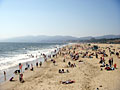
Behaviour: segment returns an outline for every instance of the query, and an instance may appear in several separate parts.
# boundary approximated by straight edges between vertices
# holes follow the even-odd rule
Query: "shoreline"
[[[7,74],[6,79],[6,81],[4,81],[4,77],[3,74],[1,78],[3,79],[0,80],[0,84],[4,83],[9,80],[12,76],[14,77],[15,76],[14,71],[19,69],[19,65],[16,65],[16,66],[9,68],[6,74]],[[26,63],[29,63],[34,65],[35,67],[35,64],[38,60],[40,63],[40,61],[44,62],[43,58],[39,58],[35,59],[35,60],[22,63],[23,67],[22,71],[23,69],[23,73],[25,71],[24,68],[26,67]],[[3,69],[3,71],[4,71],[4,70]],[[2,74],[2,73],[1,72],[1,74]]]
[[[15,76],[14,71],[19,69],[19,65],[16,65],[14,66],[4,70],[1,70],[0,84],[4,83],[8,81],[9,81],[10,78]],[[40,62],[40,61],[44,63],[44,58],[41,54],[40,57],[38,54],[38,58],[35,57],[35,55],[32,61],[27,61],[22,63],[23,67],[23,72],[26,70],[24,70],[26,66],[25,64],[27,63],[32,64],[33,64],[34,68],[36,66],[36,62]],[[58,53],[58,48],[62,48],[63,46],[67,46],[65,45],[61,45],[58,47],[54,48],[54,51],[55,49]],[[4,81],[4,78],[3,71],[7,71],[6,75],[6,79],[8,80]],[[49,54],[50,55],[56,54],[52,51],[46,54],[47,55],[47,59]],[[32,57],[28,57],[31,59],[32,59]],[[39,54],[39,52],[37,53]],[[67,43],[67,45],[68,45],[68,44]],[[44,52],[43,53],[44,55]]]
[[[115,55],[111,56],[114,58],[114,62],[117,63],[117,69],[116,69],[112,71],[107,71],[103,68],[102,72],[101,69],[99,62],[99,58],[97,60],[94,55],[93,58],[81,58],[81,55],[79,59],[79,60],[76,61],[72,60],[68,54],[66,54],[65,57],[61,55],[58,55],[56,59],[56,57],[52,58],[53,59],[56,61],[56,65],[53,64],[50,60],[50,59],[46,62],[44,62],[42,67],[36,68],[38,67],[34,67],[34,71],[33,72],[29,70],[25,71],[23,76],[25,81],[24,83],[20,83],[18,80],[18,76],[15,77],[16,82],[9,82],[9,81],[1,85],[0,86],[0,90],[39,90],[78,90],[96,90],[96,88],[99,88],[101,90],[119,90],[120,88],[118,84],[120,83],[120,77],[119,79],[120,71],[119,73],[120,68],[120,64],[119,66],[120,60]],[[77,48],[75,51],[78,53],[82,52],[86,52],[86,47],[87,49],[86,44],[80,44],[81,46],[85,46],[83,50],[81,49],[83,48]],[[101,48],[104,47],[106,51],[107,54],[108,52],[106,48],[112,44],[91,44],[92,45],[97,45],[101,47]],[[67,80],[73,80],[76,82],[74,83],[65,85],[60,83],[61,81],[65,81]],[[72,68],[71,67],[67,67],[67,65],[69,61],[76,64],[76,67]],[[75,44],[71,45],[68,45],[64,47],[67,48],[67,50],[64,50],[64,48],[62,48],[63,50],[62,53],[68,53],[68,49],[68,47],[72,46],[73,47],[76,45]],[[60,69],[69,70],[69,73],[58,73],[59,68]],[[119,43],[118,45],[113,44],[112,43],[113,47],[117,49],[119,47]],[[106,63],[108,63],[108,59],[111,57],[109,56],[110,57],[105,57]],[[90,53],[95,52],[90,49],[91,50],[87,50]],[[64,63],[63,61],[64,57],[66,61]],[[84,62],[79,62],[80,60]],[[100,57],[101,55],[98,56]],[[73,52],[73,49],[72,50]]]

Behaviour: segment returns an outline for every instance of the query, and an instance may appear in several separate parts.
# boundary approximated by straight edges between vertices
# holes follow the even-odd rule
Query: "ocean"
[[[0,43],[0,83],[3,82],[4,82],[3,70],[4,71],[6,71],[7,75],[6,73],[7,77],[7,79],[8,81],[10,77],[14,76],[14,72],[16,69],[20,69],[18,67],[19,63],[21,63],[25,64],[26,62],[33,63],[31,64],[35,65],[35,62],[38,61],[38,62],[40,61],[44,62],[44,60],[42,56],[40,55],[43,54],[43,53],[47,55],[53,54],[55,50],[57,50],[67,44],[63,43]],[[35,57],[31,57],[31,55],[33,56]]]

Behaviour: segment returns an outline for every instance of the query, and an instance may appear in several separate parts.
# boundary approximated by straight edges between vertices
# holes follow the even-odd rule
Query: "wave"
[[[32,48],[31,51],[29,47],[29,49],[25,48],[21,49],[24,50],[28,50],[26,52],[21,54],[22,53],[17,53],[17,54],[14,52],[12,52],[13,55],[11,55],[11,52],[8,56],[9,57],[1,57],[0,60],[0,71],[2,71],[10,68],[16,66],[20,63],[25,63],[26,62],[33,61],[42,57],[41,54],[43,54],[43,53],[47,55],[54,53],[54,50],[56,50],[64,45],[50,45],[49,47],[43,48],[39,48],[41,49],[37,48],[31,47]],[[31,55],[35,57],[34,58],[32,57],[31,56]]]

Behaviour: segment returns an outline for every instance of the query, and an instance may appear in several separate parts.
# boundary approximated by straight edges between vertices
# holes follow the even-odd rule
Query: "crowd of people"
[[[45,63],[46,61],[47,63],[48,57],[53,64],[53,66],[57,66],[58,63],[57,62],[56,58],[59,56],[63,58],[61,61],[67,66],[67,69],[62,67],[61,68],[63,69],[58,69],[58,73],[64,73],[62,74],[66,73],[70,73],[70,72],[69,68],[76,68],[77,66],[78,65],[74,62],[84,62],[84,59],[92,60],[92,58],[93,58],[98,61],[98,66],[99,64],[102,72],[103,69],[108,71],[112,70],[110,71],[117,69],[117,65],[114,61],[113,55],[117,57],[118,58],[120,58],[119,55],[120,51],[117,51],[115,48],[111,47],[101,47],[96,45],[96,46],[89,44],[75,44],[77,45],[72,45],[65,47],[61,48],[60,47],[58,53],[55,49],[55,54],[51,55],[48,55],[48,56],[44,54],[42,54],[43,58],[44,58]],[[18,73],[19,73],[19,81],[23,83],[24,81],[23,76],[23,72],[22,68],[23,66],[20,62],[19,66],[19,70],[15,72]],[[33,64],[30,64],[26,63],[25,71],[26,70],[31,69],[29,70],[34,71],[34,69]],[[75,83],[75,81],[73,80],[67,80],[65,81],[61,81],[62,84],[68,84]],[[43,62],[42,64],[41,60],[39,63],[37,60],[36,65],[37,69],[38,67],[42,67]],[[9,80],[11,81],[15,78],[13,77]],[[4,72],[4,76],[6,76],[6,72]],[[5,79],[6,81],[6,78]]]
[[[19,75],[19,80],[22,84],[24,82],[23,75],[23,71],[26,70],[34,71],[34,67],[33,63],[29,64],[31,63],[26,62],[26,64],[19,63],[18,67],[19,65],[19,69],[15,70],[14,73],[15,75]],[[47,61],[47,59],[53,57],[57,57],[57,50],[55,50],[53,55],[47,55],[43,53],[43,54],[40,55],[43,57],[43,58],[46,63]],[[35,64],[37,68],[40,67],[42,67],[42,61],[39,61],[41,62],[36,61],[36,64]],[[4,73],[4,81],[6,81],[7,74],[6,76],[6,71],[2,72]],[[31,54],[32,55],[26,55],[29,56],[31,58],[36,58],[39,56],[35,56]],[[14,77],[12,77],[8,80],[10,81],[14,81]],[[53,62],[54,66],[56,62],[54,59]],[[23,65],[24,65],[24,66],[23,67]],[[24,67],[26,68],[23,68]]]

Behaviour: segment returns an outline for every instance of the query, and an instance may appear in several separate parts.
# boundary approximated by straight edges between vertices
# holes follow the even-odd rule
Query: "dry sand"
[[[114,63],[117,63],[117,69],[116,69],[112,71],[106,71],[103,67],[103,71],[102,72],[100,67],[99,60],[101,59],[96,59],[95,57],[91,58],[81,58],[80,56],[79,60],[75,61],[70,58],[67,54],[66,59],[67,57],[66,62],[63,62],[63,56],[59,56],[56,58],[53,59],[56,60],[56,65],[54,66],[52,62],[49,60],[46,62],[44,62],[43,66],[38,68],[35,68],[33,72],[29,70],[24,72],[24,78],[25,82],[20,84],[18,76],[15,77],[15,81],[13,82],[11,82],[7,81],[7,82],[0,85],[0,90],[96,90],[96,88],[99,88],[99,90],[120,90],[120,59],[117,58],[116,55],[112,55],[113,59],[114,59]],[[62,84],[60,81],[70,80],[68,79],[76,81],[74,82],[76,83],[68,84]],[[67,67],[67,65],[69,61],[76,64],[77,67],[71,68],[72,67]],[[69,73],[58,73],[58,70],[61,69],[69,70]],[[110,47],[110,44],[97,44],[98,46],[103,47]],[[120,51],[120,49],[118,49],[118,47],[120,48],[120,45],[116,45],[115,44],[111,45],[114,46],[111,48],[115,48],[118,51]],[[76,52],[84,52],[87,50],[81,50],[81,48],[77,48]],[[108,62],[109,57],[105,57],[106,62]],[[84,62],[79,62],[77,61],[81,60]],[[90,50],[89,50],[91,52],[95,52]],[[83,43],[82,46],[85,46]],[[65,52],[67,51],[62,51]],[[73,44],[72,46],[74,46]],[[107,53],[107,50],[106,51]]]

